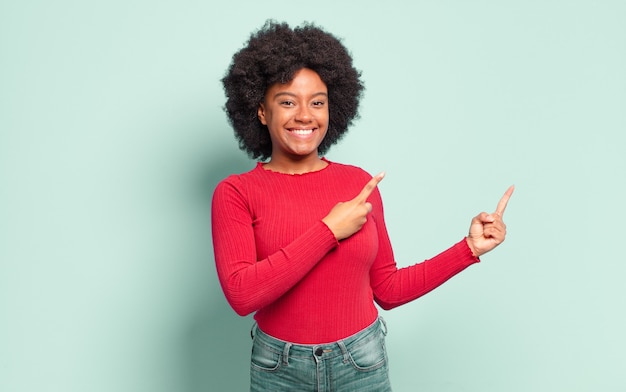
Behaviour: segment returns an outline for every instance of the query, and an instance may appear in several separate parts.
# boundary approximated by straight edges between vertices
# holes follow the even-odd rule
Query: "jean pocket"
[[[280,367],[282,355],[273,349],[255,341],[252,348],[251,359],[251,368],[264,371],[276,371]]]
[[[355,347],[352,347],[348,350],[351,363],[356,370],[363,371],[368,371],[375,370],[386,365],[387,361],[387,357],[383,334],[381,334]]]

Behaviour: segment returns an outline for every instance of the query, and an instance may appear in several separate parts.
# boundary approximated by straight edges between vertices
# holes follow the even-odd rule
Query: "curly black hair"
[[[358,106],[364,87],[360,78],[362,73],[354,68],[351,55],[338,38],[309,22],[293,29],[287,24],[268,20],[262,28],[252,33],[247,44],[233,56],[232,62],[222,81],[227,99],[225,109],[241,149],[245,151],[254,159],[264,160],[270,157],[272,152],[272,144],[267,127],[260,122],[257,110],[268,88],[275,83],[289,83],[300,69],[307,68],[316,72],[328,88],[329,102],[329,124],[326,136],[318,148],[318,153],[322,155],[343,136],[358,114]]]

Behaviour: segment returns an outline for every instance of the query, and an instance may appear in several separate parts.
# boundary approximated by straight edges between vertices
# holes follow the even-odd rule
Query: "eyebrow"
[[[285,95],[293,97],[297,97],[297,95],[293,93],[287,92],[279,92],[275,94],[273,98],[275,99],[283,95]],[[324,92],[318,92],[313,94],[312,93],[312,97],[316,97],[321,95],[325,97],[328,97],[328,94]]]

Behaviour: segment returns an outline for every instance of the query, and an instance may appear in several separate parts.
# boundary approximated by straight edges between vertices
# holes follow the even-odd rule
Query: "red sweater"
[[[382,200],[377,188],[368,199],[374,208],[362,229],[350,237],[338,242],[322,220],[336,203],[354,198],[371,178],[369,174],[357,167],[330,162],[327,167],[319,171],[298,175],[281,174],[263,169],[260,163],[250,172],[230,176],[218,184],[213,195],[212,214],[212,234],[217,271],[222,288],[229,303],[238,314],[245,315],[256,311],[255,318],[261,330],[279,339],[302,344],[316,344],[336,341],[353,334],[371,324],[378,317],[374,301],[384,309],[391,309],[424,295],[470,265],[479,261],[471,252],[465,239],[433,258],[406,268],[397,269],[384,220]]]

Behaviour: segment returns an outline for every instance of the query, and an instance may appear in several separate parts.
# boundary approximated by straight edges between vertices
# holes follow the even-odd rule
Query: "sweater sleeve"
[[[238,314],[243,316],[253,312],[275,301],[295,285],[330,251],[338,244],[331,230],[320,220],[289,244],[261,260],[257,260],[257,256],[253,225],[253,218],[243,186],[235,175],[219,183],[213,195],[212,208],[212,232],[214,253],[218,277],[226,298],[231,306]]]
[[[478,258],[473,255],[465,239],[464,239],[432,258],[408,267],[398,269],[393,254],[384,219],[382,202],[377,189],[373,195],[373,215],[377,225],[379,245],[377,256],[370,271],[370,280],[375,300],[383,309],[388,310],[416,299],[435,289],[446,281],[472,264],[479,262]]]

